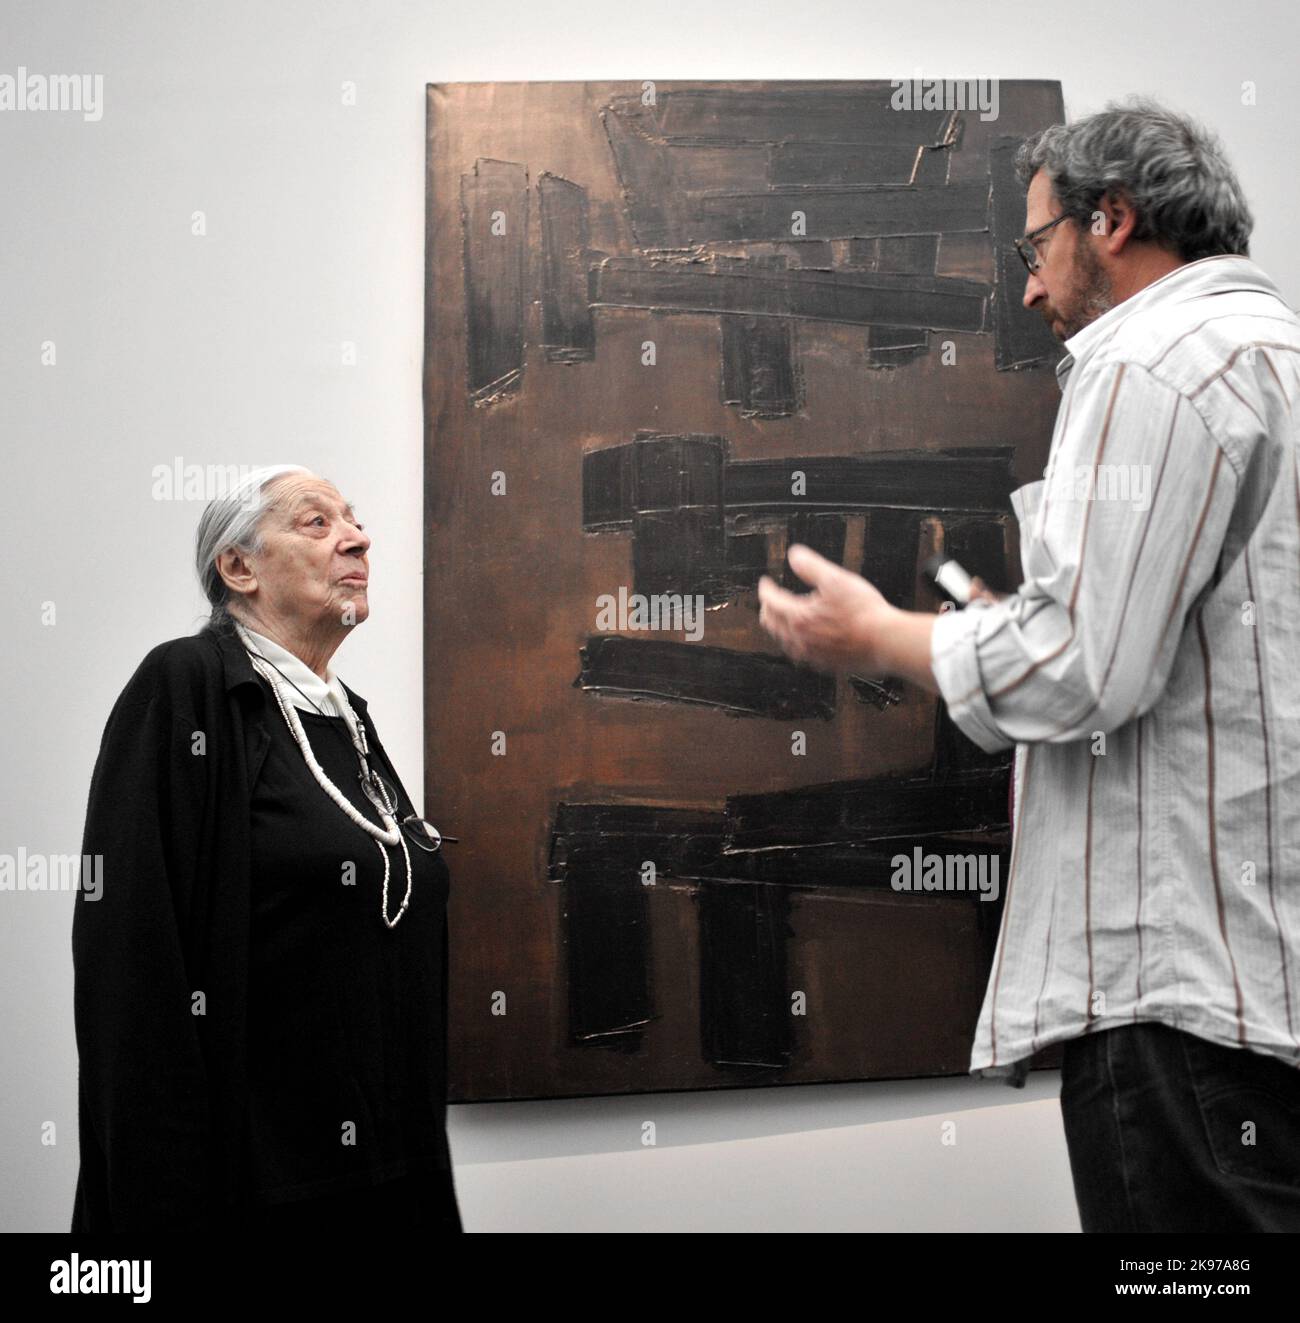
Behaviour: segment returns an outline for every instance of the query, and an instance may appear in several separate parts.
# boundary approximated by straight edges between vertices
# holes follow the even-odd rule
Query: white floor
[[[951,1080],[453,1107],[450,1123],[461,1217],[467,1231],[1068,1231],[1079,1230],[1059,1109],[1059,1074],[1039,1071],[1022,1094],[993,1083]],[[654,1147],[640,1142],[646,1122],[654,1124]],[[846,1125],[846,1112],[878,1118]],[[895,1115],[910,1104],[921,1115]],[[512,1153],[506,1160],[492,1160],[492,1151]]]

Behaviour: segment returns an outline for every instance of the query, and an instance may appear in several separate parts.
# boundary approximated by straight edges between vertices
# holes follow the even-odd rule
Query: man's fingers
[[[841,571],[841,567],[821,555],[806,545],[795,543],[787,549],[787,560],[794,573],[804,582],[815,588]]]
[[[782,619],[787,618],[793,610],[801,606],[803,598],[783,588],[768,576],[764,575],[759,579],[758,596],[764,612]]]
[[[798,616],[807,609],[807,599],[782,588],[767,576],[763,576],[759,581],[760,615],[760,624],[777,642],[788,656],[796,660],[800,660],[806,651],[797,626]]]
[[[770,615],[766,617],[760,617],[760,621],[766,631],[787,655],[792,655],[798,645],[783,621]]]

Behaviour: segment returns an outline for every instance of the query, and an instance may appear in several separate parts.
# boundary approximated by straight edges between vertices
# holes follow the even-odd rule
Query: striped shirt
[[[1300,407],[1300,320],[1268,277],[1247,258],[1220,255],[1183,265],[1111,309],[1070,339],[1056,373],[1063,392],[1044,478],[1013,493],[1025,580],[1013,596],[938,616],[930,649],[935,678],[955,723],[986,752],[1016,746],[1014,835],[1001,929],[972,1051],[970,1071],[1022,1080],[1031,1054],[1052,1042],[1139,1021],[1157,1021],[1226,1046],[1248,1048],[1300,1066],[1300,481],[1296,412]]]

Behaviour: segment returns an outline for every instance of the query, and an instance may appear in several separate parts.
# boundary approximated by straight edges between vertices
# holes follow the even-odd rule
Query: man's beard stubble
[[[1063,340],[1072,337],[1114,306],[1112,285],[1105,271],[1097,260],[1090,246],[1080,242],[1075,251],[1075,271],[1079,289],[1074,304],[1069,310],[1059,307],[1051,309],[1062,324],[1063,330],[1059,337]]]

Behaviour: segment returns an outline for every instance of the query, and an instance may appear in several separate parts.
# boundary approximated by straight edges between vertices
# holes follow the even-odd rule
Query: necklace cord
[[[266,681],[290,732],[314,778],[331,800],[357,825],[374,839],[383,859],[384,874],[380,913],[390,931],[401,920],[409,905],[413,880],[411,859],[405,840],[405,834],[393,811],[400,808],[395,791],[389,808],[389,794],[381,783],[377,787],[371,779],[375,775],[366,759],[364,739],[358,740],[354,729],[352,743],[363,770],[359,774],[364,792],[384,822],[382,830],[367,820],[332,782],[316,758],[296,710],[286,697],[281,685],[269,672],[274,672],[295,689],[323,716],[328,715],[269,659],[251,647],[241,626],[237,626],[254,670]],[[388,914],[389,858],[385,845],[400,844],[405,861],[407,880],[406,892],[396,916],[390,919]]]

